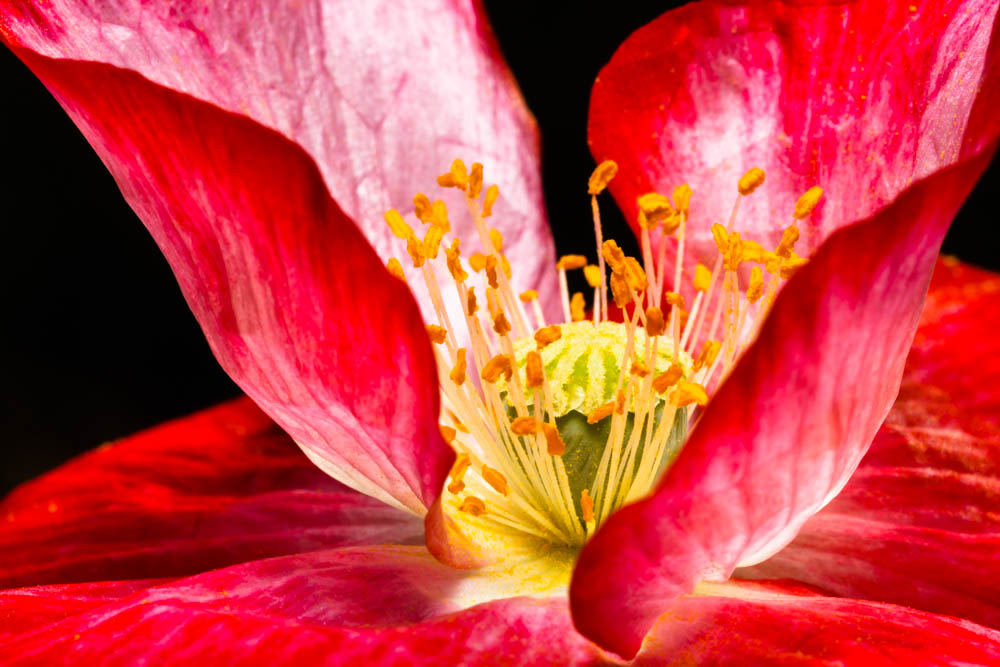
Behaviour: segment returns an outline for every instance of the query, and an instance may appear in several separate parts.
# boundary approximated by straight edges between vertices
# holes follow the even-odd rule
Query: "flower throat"
[[[555,264],[560,288],[561,320],[549,324],[534,289],[514,292],[514,269],[505,255],[502,233],[487,223],[500,194],[496,184],[483,190],[483,166],[456,161],[437,180],[440,187],[461,189],[478,234],[480,248],[463,259],[459,238],[447,239],[452,229],[445,204],[419,193],[413,199],[415,217],[427,228],[421,240],[396,209],[384,215],[393,234],[406,243],[406,251],[432,302],[438,322],[427,326],[438,366],[445,423],[440,426],[443,437],[457,452],[441,502],[446,511],[474,530],[523,533],[559,545],[581,546],[611,512],[647,494],[677,455],[709,391],[728,374],[741,350],[753,339],[781,284],[807,261],[792,250],[800,232],[790,224],[773,252],[733,231],[741,200],[764,183],[765,173],[752,168],[738,181],[738,195],[727,226],[715,223],[711,229],[718,253],[713,267],[697,264],[688,284],[682,265],[691,188],[680,184],[669,197],[655,192],[638,197],[642,260],[626,255],[614,240],[603,240],[598,198],[618,171],[615,162],[606,161],[597,166],[588,182],[597,246],[597,264],[580,255],[564,255]],[[823,191],[814,186],[799,199],[792,217],[803,219],[814,209]],[[580,270],[592,291],[590,313],[583,292],[569,294],[567,272]],[[455,290],[464,318],[456,329],[446,308],[442,290]],[[668,277],[665,262],[667,237],[676,237],[676,264]],[[386,266],[391,274],[406,282],[401,262],[393,257]],[[651,238],[654,229],[662,234],[655,262]],[[684,293],[694,296],[689,308]],[[451,280],[439,280],[446,270]]]

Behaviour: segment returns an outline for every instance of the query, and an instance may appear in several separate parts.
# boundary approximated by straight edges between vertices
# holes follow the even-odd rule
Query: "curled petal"
[[[102,64],[49,59],[21,49],[17,53],[43,80],[101,156],[128,200],[163,251],[218,360],[236,383],[296,440],[315,463],[341,482],[422,516],[437,496],[454,455],[438,432],[439,401],[434,357],[418,309],[405,285],[390,275],[357,228],[330,197],[313,161],[294,143],[252,121],[152,83],[133,73]]]
[[[582,552],[572,583],[571,598],[576,625],[587,636],[622,655],[632,656],[653,621],[674,597],[691,590],[696,581],[725,579],[736,566],[759,563],[790,542],[804,522],[837,494],[858,465],[894,400],[938,249],[950,219],[990,157],[983,152],[916,183],[876,216],[835,233],[784,288],[757,338],[716,393],[679,456],[651,496],[612,515]]]
[[[0,588],[85,581],[183,576],[245,561],[336,546],[420,540],[422,524],[414,517],[340,485],[310,463],[292,441],[248,399],[243,398],[104,446],[19,488],[0,503]]]

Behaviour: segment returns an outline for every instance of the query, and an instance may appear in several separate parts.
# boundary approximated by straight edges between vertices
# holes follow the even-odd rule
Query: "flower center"
[[[556,545],[578,547],[618,508],[647,494],[678,453],[709,392],[728,374],[741,350],[753,339],[782,282],[806,261],[792,251],[800,232],[790,225],[773,252],[733,231],[740,201],[764,182],[764,171],[752,168],[741,180],[728,227],[712,225],[718,256],[712,268],[698,264],[687,283],[682,267],[690,187],[679,185],[669,197],[653,192],[638,198],[643,261],[627,256],[613,240],[603,240],[597,198],[618,170],[611,160],[598,165],[589,182],[598,252],[597,265],[581,255],[562,256],[557,263],[562,306],[561,322],[548,324],[534,289],[515,292],[513,270],[503,251],[503,234],[486,224],[500,193],[494,184],[483,192],[483,166],[456,160],[437,184],[462,190],[482,248],[465,259],[474,276],[464,269],[459,240],[453,238],[438,257],[451,225],[444,202],[416,194],[413,214],[428,227],[421,241],[396,209],[384,215],[392,232],[406,243],[407,253],[433,304],[438,323],[427,326],[437,356],[445,421],[440,430],[458,454],[441,502],[470,529],[484,533],[520,533]],[[569,294],[567,271],[582,270],[593,292],[589,317],[583,293]],[[793,217],[802,219],[814,209],[823,190],[813,187],[798,202]],[[455,328],[442,296],[444,289],[454,289],[461,304],[461,328]],[[669,277],[664,261],[666,247],[675,235],[677,262]],[[405,281],[403,266],[395,257],[388,262],[389,272]],[[658,261],[654,262],[651,232],[659,229]],[[622,323],[609,320],[610,302],[622,315]],[[442,268],[451,276],[451,287],[438,281]]]

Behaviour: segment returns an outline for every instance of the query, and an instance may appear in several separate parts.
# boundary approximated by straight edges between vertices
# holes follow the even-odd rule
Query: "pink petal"
[[[435,362],[420,314],[407,288],[388,274],[355,225],[330,198],[315,165],[297,145],[254,122],[147,81],[133,73],[102,64],[52,60],[20,49],[17,54],[39,75],[95,147],[169,261],[190,306],[224,369],[326,472],[354,488],[422,515],[436,498],[454,455],[438,433],[439,402]]]
[[[129,593],[117,600],[97,605],[99,593],[71,587],[49,587],[0,593],[0,619],[36,613],[38,608],[48,606],[48,624],[21,624],[25,631],[0,641],[0,653],[9,660],[94,662],[204,664],[208,660],[245,664],[315,664],[325,661],[338,664],[529,664],[534,665],[595,664],[601,652],[573,631],[564,598],[499,600],[460,610],[450,598],[466,576],[435,561],[426,551],[415,547],[373,547],[320,552],[251,563]],[[56,621],[58,608],[62,607],[64,619]]]
[[[420,540],[423,526],[413,516],[340,486],[314,466],[282,432],[249,399],[240,399],[103,447],[17,489],[0,504],[0,588],[82,581],[187,575],[244,561],[337,546]]]
[[[836,232],[783,289],[759,336],[717,392],[676,461],[652,496],[613,515],[582,552],[570,589],[575,621],[582,633],[621,655],[633,656],[651,623],[673,598],[690,590],[697,580],[727,578],[737,564],[749,565],[767,558],[791,540],[804,522],[839,492],[863,456],[894,399],[936,255],[948,223],[990,156],[988,151],[918,182],[873,218]]]
[[[713,222],[727,223],[737,194],[736,181],[751,166],[765,169],[766,183],[742,203],[735,226],[743,234],[772,248],[791,219],[796,198],[815,184],[826,189],[827,197],[802,227],[802,245],[811,252],[835,229],[869,216],[895,198],[909,184],[957,160],[969,130],[979,136],[999,122],[993,105],[970,121],[970,112],[981,89],[996,98],[982,75],[997,4],[992,0],[943,0],[915,3],[868,0],[846,3],[694,2],[661,16],[629,37],[600,74],[591,97],[589,135],[594,158],[616,160],[621,168],[610,188],[626,215],[635,225],[636,197],[652,190],[667,193],[685,181],[694,188],[685,267],[700,261],[710,266],[716,251],[708,228]]]
[[[487,181],[498,183],[502,191],[494,219],[505,236],[505,251],[517,268],[515,280],[519,289],[537,288],[554,310],[559,296],[552,267],[554,250],[542,199],[537,130],[499,51],[478,1],[472,0],[381,0],[290,3],[278,0],[212,7],[195,4],[125,0],[114,3],[68,0],[40,3],[0,3],[0,33],[6,41],[47,56],[101,62],[136,71],[152,81],[254,119],[300,144],[314,158],[335,201],[361,229],[383,259],[404,253],[381,219],[388,207],[412,212],[412,197],[418,191],[445,200],[467,250],[478,247],[478,237],[457,191],[441,192],[434,180],[456,157],[484,163]],[[429,302],[423,304],[428,320],[435,316]]]
[[[744,572],[740,576],[790,577],[841,595],[864,597],[967,618],[987,626],[1000,627],[1000,493],[1000,403],[996,389],[1000,384],[1000,354],[995,333],[1000,329],[1000,311],[996,306],[1000,276],[946,260],[939,263],[896,404],[865,459],[839,497],[806,523],[796,540],[772,558]]]
[[[1000,657],[1000,633],[963,620],[932,615],[906,608],[860,600],[815,596],[774,583],[759,585],[733,581],[708,594],[678,599],[658,623],[634,665],[688,664],[709,665],[793,665],[816,664],[865,665],[996,664]]]

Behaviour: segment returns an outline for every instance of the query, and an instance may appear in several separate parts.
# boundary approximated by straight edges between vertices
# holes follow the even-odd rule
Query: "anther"
[[[728,234],[725,228],[721,224],[715,223],[711,227],[711,232],[719,253],[723,255],[727,252],[729,245]]]
[[[496,271],[497,259],[495,255],[489,255],[486,259],[485,269],[489,286],[494,290],[499,289],[498,275]]]
[[[624,264],[625,256],[624,252],[612,238],[603,243],[602,250],[602,256],[614,272],[620,273],[624,271]]]
[[[466,303],[466,314],[471,317],[478,312],[478,306],[476,297],[474,287],[469,287],[467,292]]]
[[[519,298],[523,303],[528,303],[538,298],[538,294],[536,290],[530,289],[519,294]]]
[[[499,190],[497,185],[492,185],[487,189],[482,206],[482,217],[485,218],[492,216],[492,208],[498,198]]]
[[[399,260],[393,257],[388,260],[386,268],[391,275],[405,283],[406,282],[406,278]]]
[[[588,193],[592,195],[598,195],[606,188],[608,184],[615,176],[618,170],[618,166],[613,160],[605,160],[596,167],[589,179],[588,186]]]
[[[653,381],[652,386],[657,393],[663,393],[679,381],[683,375],[683,369],[679,364],[673,363],[668,370],[656,376]]]
[[[405,221],[397,210],[393,209],[389,209],[384,215],[385,220],[393,234],[400,239],[407,240],[413,236],[413,230]]]
[[[677,383],[672,400],[673,404],[677,407],[684,407],[693,403],[703,406],[707,404],[708,400],[706,391],[702,385],[681,379]]]
[[[711,367],[717,357],[721,347],[721,341],[706,340],[703,345],[699,355],[693,366],[693,372],[697,372],[705,367]]]
[[[481,372],[481,378],[485,381],[492,384],[496,383],[502,374],[507,382],[511,379],[513,369],[511,359],[507,354],[498,354],[489,360],[484,366]]]
[[[468,275],[464,270],[461,264],[459,246],[461,242],[457,238],[452,241],[451,247],[445,249],[446,259],[447,266],[451,275],[455,281],[460,283],[468,279]]]
[[[674,292],[664,292],[663,297],[668,304],[672,306],[677,306],[682,308],[685,306],[685,302],[684,298],[681,294]]]
[[[461,385],[466,381],[467,362],[466,355],[467,353],[465,348],[459,348],[456,352],[456,362],[449,374],[449,378],[457,385]]]
[[[780,277],[787,280],[792,277],[797,270],[808,263],[808,259],[798,256],[793,253],[793,256],[783,262],[780,268]]]
[[[741,239],[743,256],[743,261],[761,264],[765,263],[770,258],[771,253],[766,250],[757,242],[751,240]]]
[[[469,196],[474,199],[477,199],[480,195],[483,182],[483,165],[477,162],[472,165],[469,175]]]
[[[654,306],[650,306],[645,310],[646,320],[646,332],[648,336],[655,336],[662,335],[666,328],[666,324],[662,310],[658,307]]]
[[[619,272],[612,272],[610,279],[610,286],[615,304],[620,308],[625,308],[631,301],[631,294],[627,283]]]
[[[542,423],[542,430],[546,440],[547,448],[547,453],[552,456],[562,456],[565,452],[566,446],[556,427],[548,423]]]
[[[641,225],[647,229],[653,229],[661,222],[674,214],[674,209],[669,199],[663,195],[655,192],[651,192],[637,197],[637,204],[640,210],[639,220]]]
[[[615,401],[611,401],[598,407],[588,414],[587,419],[588,424],[595,424],[601,421],[611,415],[615,408]]]
[[[468,186],[469,180],[468,172],[464,163],[461,159],[455,159],[452,164],[449,171],[437,177],[437,183],[442,187],[454,187],[459,189],[466,190]]]
[[[601,283],[601,276],[599,267],[596,265],[588,265],[583,268],[585,278],[591,288],[599,288]]]
[[[673,200],[676,210],[680,212],[687,213],[692,194],[692,190],[689,185],[683,184],[674,188],[673,195]]]
[[[544,369],[541,356],[536,350],[530,350],[526,356],[526,383],[528,388],[535,388],[543,386],[544,382]]]
[[[571,319],[574,323],[586,319],[585,306],[585,300],[583,294],[580,292],[575,292],[572,296],[570,304]]]
[[[511,332],[511,326],[505,315],[504,310],[499,310],[494,318],[494,323],[493,328],[496,333],[501,336],[506,335]]]
[[[435,325],[426,325],[426,330],[431,341],[436,344],[444,343],[447,338],[447,330],[442,327]]]
[[[496,491],[503,496],[507,496],[509,492],[509,488],[506,478],[498,471],[483,464],[481,469],[481,473],[484,480]]]
[[[561,256],[557,262],[557,270],[571,270],[583,268],[587,265],[587,260],[585,256],[581,255],[570,254]]]
[[[496,228],[491,228],[489,231],[489,236],[492,245],[497,253],[502,252],[503,248],[503,238],[501,233]]]
[[[735,232],[729,235],[728,242],[728,248],[724,258],[724,264],[726,269],[730,271],[737,271],[743,258],[743,248],[739,233]]]
[[[748,170],[738,181],[738,190],[740,194],[745,196],[750,194],[755,191],[758,187],[764,183],[765,179],[765,173],[763,169],[755,167]]]
[[[474,252],[468,259],[469,264],[473,271],[477,273],[481,271],[486,267],[487,261],[487,256],[478,252]]]
[[[624,414],[626,401],[625,393],[623,390],[619,389],[616,395],[616,398],[614,404],[614,409],[616,413],[620,414]]]
[[[645,272],[637,260],[633,257],[626,256],[624,260],[625,271],[623,272],[626,282],[633,291],[638,292],[645,290],[648,286],[648,280]]]
[[[433,221],[432,208],[431,202],[425,194],[421,193],[417,193],[413,198],[414,210],[416,217],[424,223],[430,223]]]
[[[436,225],[432,225],[428,230],[425,236],[422,254],[427,258],[432,259],[436,259],[443,236],[443,232],[442,228]]]
[[[423,266],[426,259],[423,253],[423,244],[417,240],[415,236],[411,234],[407,239],[407,251],[416,269]]]
[[[433,225],[440,227],[444,233],[448,233],[450,230],[450,222],[448,218],[447,209],[445,203],[441,200],[435,200],[432,205],[432,211],[431,218],[429,222]]]
[[[460,510],[474,516],[483,516],[486,512],[485,503],[479,498],[470,495],[465,497],[460,507]]]
[[[775,250],[776,255],[786,259],[791,257],[794,246],[800,236],[800,230],[792,224],[783,231],[782,239]]]
[[[707,292],[711,284],[712,274],[711,270],[701,264],[697,264],[695,270],[695,275],[693,281],[694,288],[698,291]]]
[[[582,517],[585,523],[589,523],[594,521],[594,503],[591,497],[588,489],[582,489],[580,501]]]
[[[823,193],[823,189],[818,186],[813,186],[802,195],[796,202],[793,217],[797,219],[803,219],[811,213],[817,205]]]
[[[747,300],[751,303],[756,303],[763,294],[764,286],[763,273],[758,265],[751,268],[749,284],[746,291]]]
[[[630,372],[631,374],[641,378],[645,378],[650,372],[649,368],[645,365],[638,361],[634,361],[631,367]]]
[[[514,419],[511,423],[511,430],[515,435],[522,436],[534,435],[538,432],[540,427],[537,419],[530,416],[522,416]]]
[[[466,453],[462,453],[457,456],[449,473],[450,478],[454,481],[448,486],[450,491],[453,484],[462,484],[459,490],[464,487],[462,480],[471,463],[469,455]],[[453,493],[457,493],[459,491],[452,491]]]
[[[562,336],[561,329],[558,325],[550,325],[539,329],[535,332],[534,337],[538,350],[542,349],[548,345],[559,340]]]

